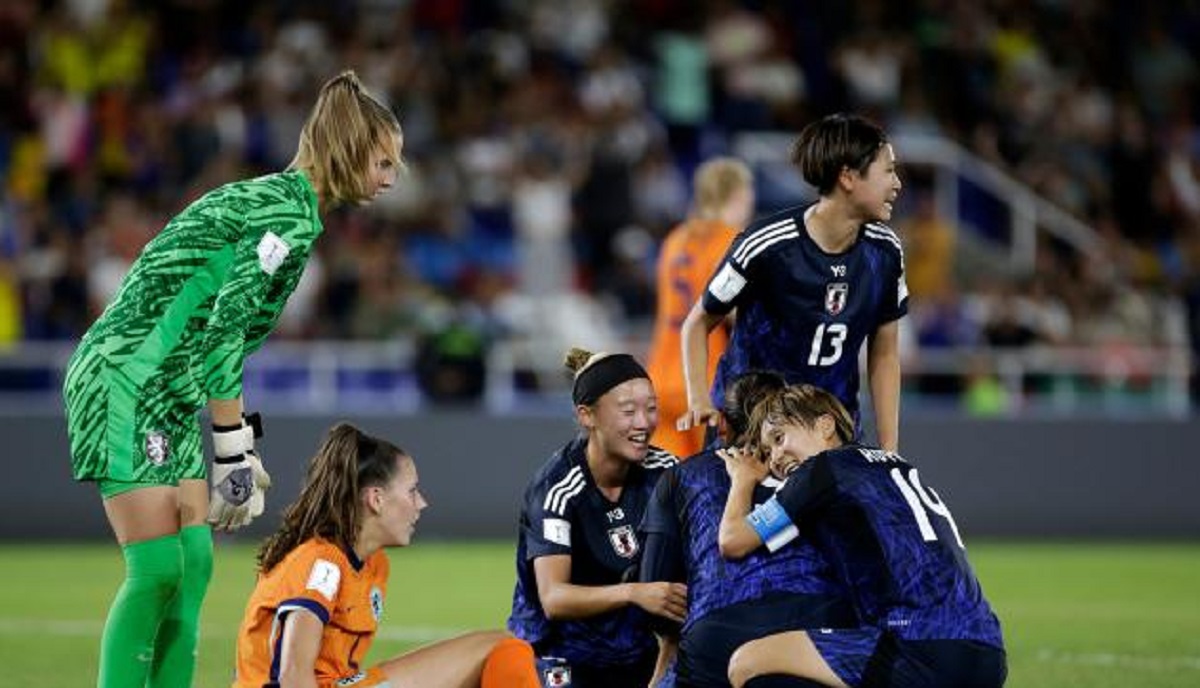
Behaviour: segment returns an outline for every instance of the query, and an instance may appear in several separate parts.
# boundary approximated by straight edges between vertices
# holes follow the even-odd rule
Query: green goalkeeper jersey
[[[259,347],[275,325],[302,274],[314,242],[322,230],[316,194],[307,178],[296,170],[231,183],[208,192],[172,219],[146,247],[132,266],[111,303],[84,337],[75,358],[99,355],[143,392],[171,405],[199,408],[210,399],[228,399],[241,395],[244,358]]]

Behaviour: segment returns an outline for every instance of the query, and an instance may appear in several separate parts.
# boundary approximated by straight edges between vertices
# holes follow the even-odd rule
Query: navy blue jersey
[[[574,664],[602,667],[631,664],[658,647],[642,610],[629,606],[585,619],[548,621],[540,603],[533,561],[541,556],[564,555],[571,556],[571,584],[597,586],[617,584],[638,559],[641,545],[636,530],[662,470],[677,463],[674,456],[653,447],[641,465],[631,467],[618,502],[611,502],[596,486],[586,464],[586,437],[568,443],[537,471],[526,491],[520,519],[516,562],[517,579],[508,626],[516,636],[533,644],[540,654],[561,657]]]
[[[805,228],[804,215],[810,206],[799,206],[754,221],[737,237],[711,279],[703,298],[704,309],[710,314],[725,315],[737,308],[737,318],[730,343],[721,360],[711,389],[714,407],[722,407],[725,384],[751,369],[769,370],[784,376],[790,384],[809,383],[836,395],[858,424],[859,353],[863,341],[878,328],[907,314],[907,298],[901,242],[890,228],[880,223],[863,224],[852,246],[840,254],[827,254],[812,240]]]
[[[812,537],[828,558],[847,587],[863,620],[907,640],[975,640],[1003,648],[999,621],[993,613],[968,562],[958,528],[948,508],[934,489],[922,483],[918,470],[896,454],[853,444],[818,454],[797,468],[772,500],[753,511],[748,520],[771,550],[782,546],[800,533]]]
[[[804,538],[795,540],[774,554],[761,549],[740,560],[728,561],[721,556],[718,546],[718,530],[731,483],[722,460],[712,448],[667,471],[657,485],[641,527],[644,534],[658,533],[667,536],[655,542],[674,540],[680,543],[681,566],[663,567],[683,571],[688,588],[688,615],[681,633],[686,634],[694,624],[713,611],[736,604],[785,593],[839,597],[843,591],[825,557]],[[778,481],[758,485],[755,490],[754,503],[759,505],[774,496]],[[658,580],[651,572],[642,571],[642,580]],[[646,561],[657,560],[648,551]]]

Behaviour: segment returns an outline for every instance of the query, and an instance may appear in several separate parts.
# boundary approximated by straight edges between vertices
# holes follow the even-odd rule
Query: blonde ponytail
[[[325,83],[302,130],[296,155],[288,168],[304,171],[309,177],[322,201],[335,205],[360,201],[369,198],[369,177],[372,154],[378,150],[391,151],[397,159],[393,161],[398,167],[401,163],[394,141],[402,132],[395,114],[367,91],[353,71],[347,70]]]

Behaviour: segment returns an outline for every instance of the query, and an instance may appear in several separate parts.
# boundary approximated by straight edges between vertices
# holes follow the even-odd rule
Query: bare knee
[[[746,682],[758,675],[752,660],[753,650],[748,650],[745,644],[736,650],[730,658],[727,673],[730,683],[736,688],[742,688]]]

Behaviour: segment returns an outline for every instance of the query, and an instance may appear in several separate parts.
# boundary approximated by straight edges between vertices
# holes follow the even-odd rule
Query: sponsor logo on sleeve
[[[340,583],[340,568],[333,563],[323,559],[317,559],[312,566],[305,589],[315,590],[331,602],[335,599]]]
[[[725,263],[722,268],[712,280],[709,286],[709,292],[717,299],[723,303],[728,303],[734,299],[746,285],[746,279],[734,269],[730,263]]]
[[[290,248],[286,242],[273,232],[268,231],[264,234],[257,247],[257,253],[261,269],[269,275],[274,275],[289,254]]]
[[[547,518],[543,520],[543,537],[548,541],[567,547],[571,546],[571,525],[569,521],[563,519]]]

